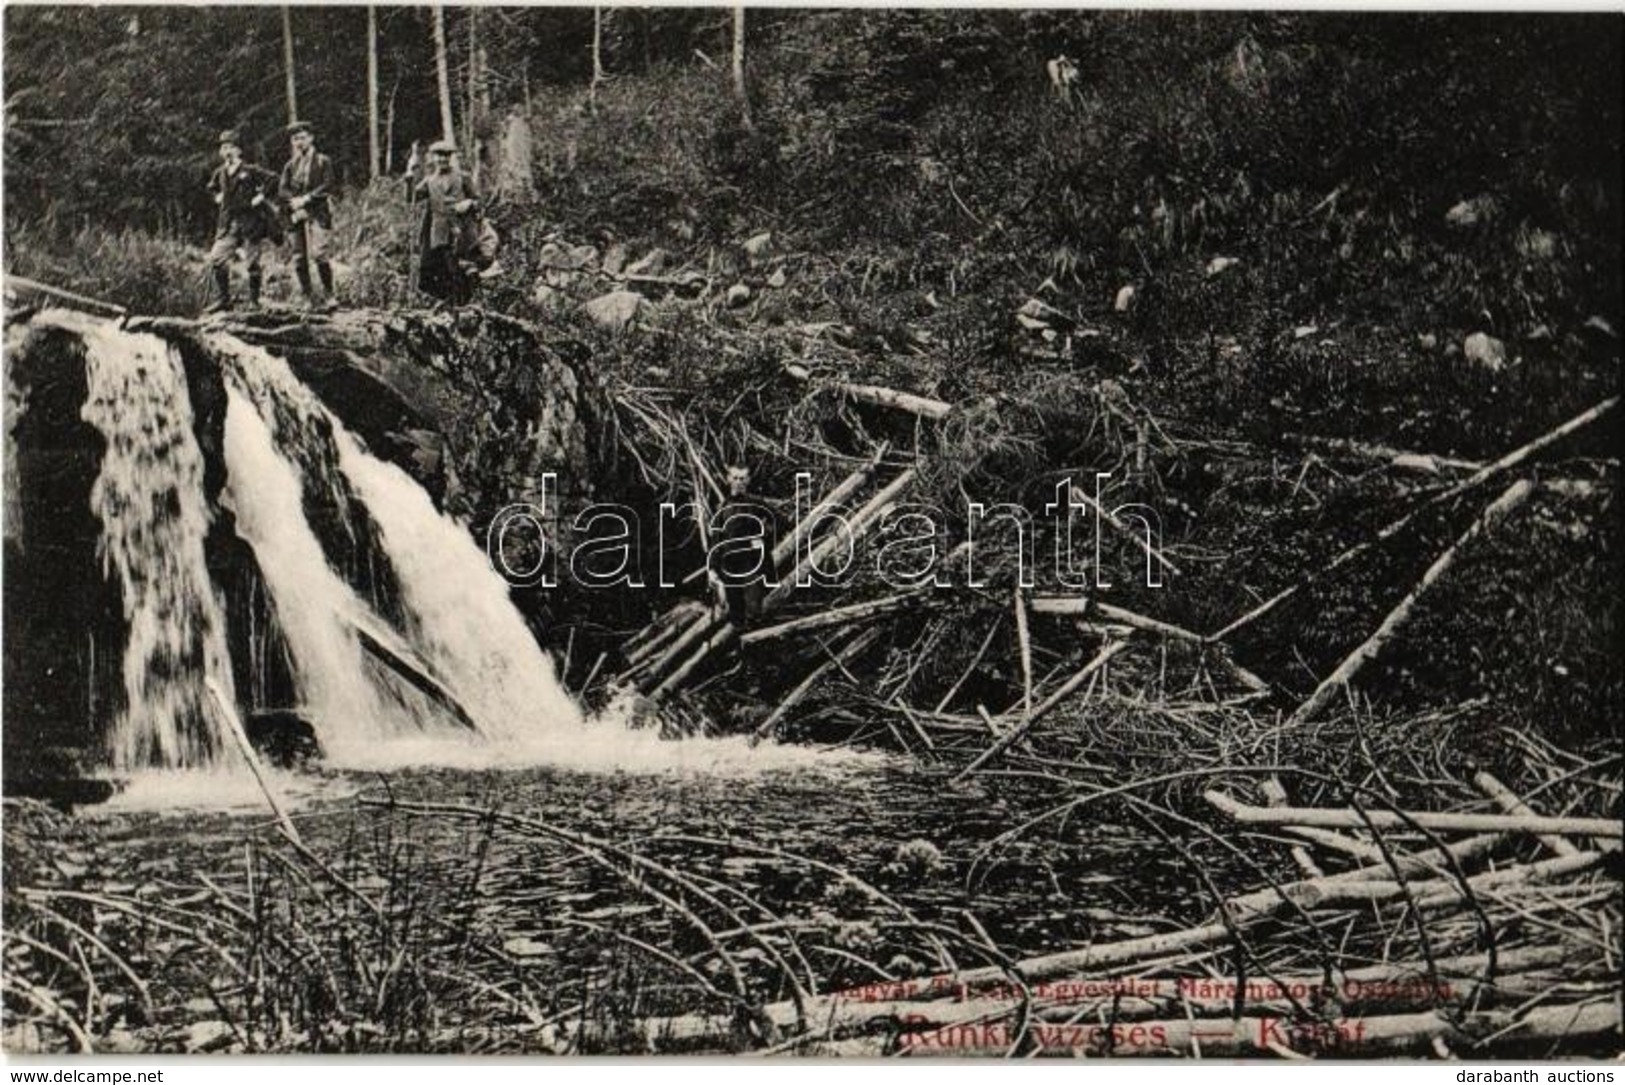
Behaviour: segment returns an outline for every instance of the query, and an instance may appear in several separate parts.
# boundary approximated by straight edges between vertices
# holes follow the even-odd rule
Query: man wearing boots
[[[326,253],[328,237],[331,226],[330,192],[334,183],[332,159],[316,150],[313,130],[307,122],[298,121],[288,127],[293,153],[280,174],[279,192],[288,213],[294,271],[307,307],[329,312],[336,307],[332,268]],[[310,266],[314,263],[325,297],[319,302],[313,289]]]
[[[461,266],[459,259],[459,243],[478,214],[478,194],[471,182],[452,162],[456,144],[442,139],[429,146],[429,173],[415,186],[414,197],[425,201],[420,233],[421,259],[419,273],[419,288],[434,298],[452,305],[467,305],[472,297],[472,279]]]
[[[220,312],[231,308],[230,264],[234,255],[241,250],[247,265],[249,308],[258,308],[262,279],[261,252],[271,233],[272,198],[275,194],[276,176],[244,161],[238,131],[228,130],[220,134],[220,163],[211,176],[208,187],[218,208],[216,235],[207,258],[215,289],[215,297],[206,312]]]

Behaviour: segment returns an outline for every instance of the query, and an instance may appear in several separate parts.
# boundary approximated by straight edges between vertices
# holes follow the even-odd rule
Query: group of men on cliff
[[[333,267],[328,255],[336,177],[331,157],[316,150],[315,131],[308,122],[297,121],[287,127],[292,153],[279,175],[246,161],[239,131],[222,131],[219,142],[220,164],[212,173],[207,187],[217,206],[216,231],[207,259],[215,294],[206,311],[217,312],[232,309],[231,264],[239,254],[246,265],[248,307],[259,307],[263,278],[262,258],[266,245],[289,242],[292,265],[306,308],[327,312],[336,307]],[[418,287],[427,295],[451,305],[467,304],[472,298],[476,269],[494,260],[495,238],[480,209],[479,195],[472,181],[454,164],[455,144],[443,139],[429,146],[427,169],[421,168],[414,148],[411,192],[424,206],[419,235]]]

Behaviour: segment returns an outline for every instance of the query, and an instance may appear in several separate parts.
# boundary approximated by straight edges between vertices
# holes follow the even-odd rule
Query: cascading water
[[[543,764],[591,769],[737,771],[806,764],[816,753],[771,745],[751,749],[743,738],[662,741],[654,730],[630,728],[621,709],[585,720],[507,594],[508,588],[461,525],[436,511],[426,492],[403,471],[372,456],[293,374],[284,360],[224,334],[208,333],[195,341],[218,369],[224,391],[222,507],[231,512],[238,538],[253,551],[254,588],[223,599],[210,576],[209,528],[214,521],[188,388],[186,359],[160,336],[127,332],[108,321],[52,310],[33,317],[33,327],[60,327],[85,343],[88,395],[81,416],[105,438],[107,449],[90,497],[101,528],[97,554],[121,589],[128,635],[123,663],[125,709],[111,725],[107,747],[114,772],[137,777],[146,769],[238,769],[243,762],[208,699],[208,679],[234,704],[228,614],[248,629],[248,654],[267,650],[258,623],[268,616],[291,673],[293,704],[238,704],[239,709],[294,709],[311,723],[328,762],[339,767],[384,768],[415,764],[503,767]],[[197,789],[168,777],[138,783],[136,804],[178,805]],[[233,804],[249,795],[234,784]]]
[[[435,511],[427,493],[405,472],[366,453],[348,433],[336,430],[342,470],[378,523],[400,583],[403,607],[411,619],[413,645],[459,695],[483,734],[506,743],[528,744],[543,736],[567,734],[582,727],[582,713],[557,683],[552,660],[542,651],[508,596],[507,588],[461,525]]]
[[[174,349],[159,337],[119,332],[106,322],[52,310],[35,321],[79,334],[85,344],[88,397],[80,414],[105,437],[106,451],[91,493],[92,508],[103,526],[98,552],[106,572],[119,578],[128,633],[123,662],[125,706],[110,730],[108,748],[115,770],[214,767],[225,758],[220,732],[201,679],[210,678],[230,697],[233,688],[222,605],[209,576],[204,545],[211,518],[203,487],[203,457],[192,429],[193,416],[183,366]]]

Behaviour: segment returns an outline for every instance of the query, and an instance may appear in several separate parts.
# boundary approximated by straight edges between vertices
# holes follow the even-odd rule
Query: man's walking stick
[[[421,225],[416,220],[415,208],[416,200],[415,189],[409,193],[409,230],[408,263],[406,274],[408,289],[408,299],[413,302],[418,301],[419,287],[416,272],[416,255]]]

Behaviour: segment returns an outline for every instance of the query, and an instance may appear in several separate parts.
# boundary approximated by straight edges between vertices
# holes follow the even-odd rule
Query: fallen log
[[[914,482],[917,476],[917,468],[908,468],[875,494],[846,522],[847,532],[844,540],[841,532],[834,532],[819,545],[810,549],[806,556],[795,567],[763,600],[762,609],[766,611],[779,605],[794,592],[803,579],[810,580],[822,562],[839,546],[848,541],[853,545],[880,519],[886,508]]]
[[[1419,829],[1437,831],[1544,834],[1553,833],[1614,839],[1625,837],[1625,825],[1616,820],[1598,818],[1432,812],[1424,811],[1401,813],[1383,810],[1370,810],[1363,813],[1348,809],[1294,807],[1270,809],[1244,804],[1221,792],[1210,790],[1203,794],[1208,802],[1238,822],[1245,824],[1300,826],[1336,829]]]
[[[1475,785],[1509,814],[1528,817],[1538,815],[1526,802],[1487,771],[1480,771],[1474,777]],[[1562,836],[1554,834],[1538,834],[1537,838],[1558,856],[1572,856],[1580,853],[1580,849]]]
[[[1383,445],[1353,440],[1292,433],[1281,434],[1286,442],[1298,446],[1319,449],[1385,463],[1392,467],[1435,474],[1442,468],[1459,471],[1478,471],[1484,466],[1482,462],[1465,460],[1436,454],[1410,452]]]
[[[126,307],[8,273],[4,276],[6,289],[41,294],[67,303],[71,306],[101,316],[125,317],[130,313]]]
[[[893,612],[922,595],[925,589],[916,589],[875,600],[858,603],[787,621],[774,626],[752,630],[741,637],[743,646],[751,646],[765,641],[835,625],[849,624]]]
[[[869,647],[878,638],[878,632],[868,629],[834,651],[827,649],[828,657],[816,667],[793,689],[785,697],[765,721],[757,728],[752,737],[752,743],[771,736],[786,716],[830,671],[854,658]]]
[[[954,777],[952,782],[957,783],[1003,753],[1025,736],[1040,719],[1095,674],[1128,645],[1118,640],[1104,646],[1092,660],[1027,715],[1017,726],[1013,727]]]
[[[364,650],[448,713],[456,723],[470,731],[479,731],[475,721],[454,696],[429,670],[427,664],[417,659],[403,646],[387,644],[388,634],[370,629],[352,620],[352,625]]]
[[[1284,726],[1289,728],[1307,721],[1327,706],[1340,689],[1347,685],[1371,659],[1375,658],[1408,619],[1427,590],[1450,570],[1462,549],[1480,535],[1488,531],[1526,501],[1533,491],[1533,484],[1526,480],[1519,480],[1487,507],[1447,550],[1430,565],[1414,588],[1392,609],[1375,631],[1350,654],[1343,661],[1287,719]]]
[[[235,710],[213,678],[204,678],[204,685],[215,707],[223,728],[232,738],[273,813],[283,833],[295,844],[302,844],[301,837],[267,778],[259,759]]]
[[[1620,397],[1615,396],[1605,400],[1528,443],[1508,453],[1452,486],[1431,497],[1415,508],[1379,530],[1376,535],[1342,551],[1325,564],[1318,567],[1306,579],[1288,587],[1253,608],[1210,636],[1211,640],[1217,641],[1261,618],[1303,589],[1318,582],[1374,547],[1399,533],[1424,511],[1460,496],[1515,468],[1554,443],[1588,426],[1617,406]]]
[[[775,569],[782,568],[794,554],[799,543],[828,512],[846,501],[871,480],[889,446],[883,444],[867,464],[853,471],[839,484],[820,499],[807,516],[794,526],[791,533],[777,543],[771,553]]]
[[[953,411],[953,405],[944,401],[874,385],[832,381],[828,385],[850,398],[875,405],[901,410],[930,420],[940,420]],[[786,373],[797,379],[810,382],[813,378],[809,370],[796,363],[788,363],[784,368]]]
[[[1032,600],[1031,609],[1036,614],[1075,616],[1097,615],[1102,618],[1143,631],[1154,633],[1187,643],[1205,644],[1207,637],[1173,624],[1139,614],[1087,596],[1037,596]]]
[[[1154,560],[1171,574],[1180,575],[1181,571],[1170,559],[1166,558],[1158,547],[1153,547],[1147,539],[1143,539],[1117,517],[1114,511],[1106,509],[1075,485],[1071,488],[1072,498],[1088,507],[1097,514],[1107,526],[1140,549],[1146,556],[1148,561]],[[1148,572],[1148,585],[1157,586],[1154,582],[1150,581]]]

